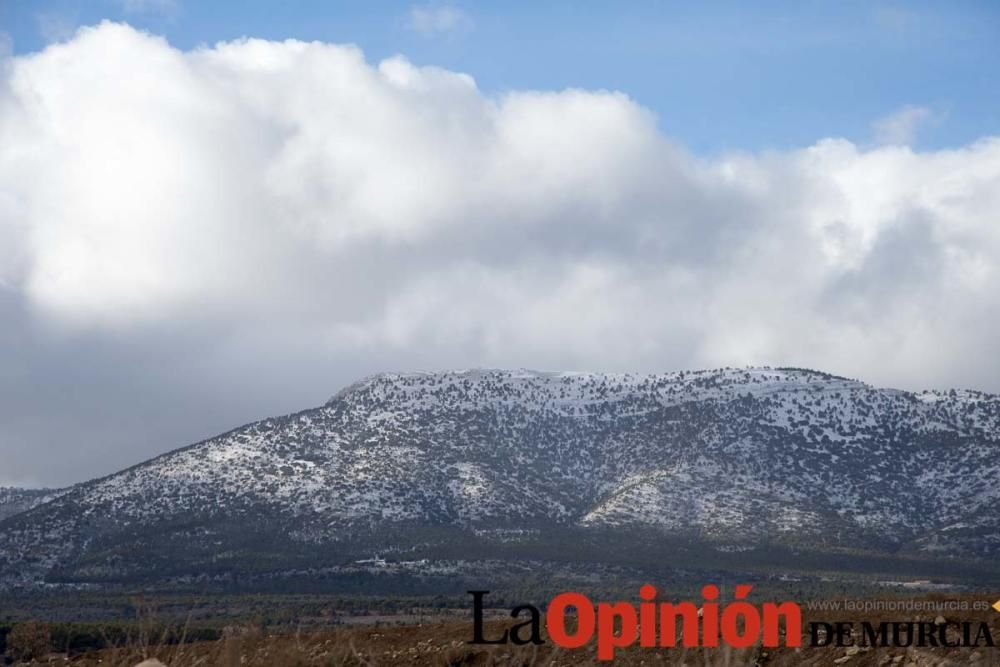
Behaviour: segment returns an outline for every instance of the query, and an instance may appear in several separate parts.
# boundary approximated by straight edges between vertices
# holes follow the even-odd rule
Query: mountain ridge
[[[796,548],[977,559],[994,563],[1000,553],[1000,522],[987,511],[1000,500],[995,481],[1000,478],[1000,397],[972,390],[910,392],[875,388],[863,382],[808,369],[758,367],[641,375],[485,369],[423,373],[381,373],[351,383],[319,407],[253,422],[81,485],[28,511],[0,521],[0,583],[24,585],[38,581],[84,582],[202,572],[208,569],[247,570],[247,546],[237,534],[248,531],[261,536],[270,565],[277,571],[318,548],[329,562],[342,562],[373,546],[411,552],[441,530],[459,542],[492,530],[645,531],[671,538],[698,539],[713,547],[740,548],[767,543]],[[164,563],[154,555],[166,547],[176,562]]]
[[[9,517],[30,510],[64,493],[69,489],[35,488],[30,488],[11,486],[0,486],[0,522]]]

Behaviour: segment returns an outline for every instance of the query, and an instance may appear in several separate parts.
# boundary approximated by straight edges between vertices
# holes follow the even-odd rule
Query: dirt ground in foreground
[[[231,627],[223,640],[172,646],[130,646],[73,657],[59,655],[33,664],[70,665],[77,667],[133,667],[145,658],[156,658],[169,667],[312,667],[377,665],[454,666],[558,666],[608,664],[596,660],[594,643],[577,650],[561,650],[549,642],[541,646],[471,646],[472,622],[450,620],[441,622],[404,625],[357,626],[295,634],[265,635],[254,629]],[[613,665],[751,666],[804,667],[823,665],[853,667],[917,667],[963,665],[1000,667],[1000,648],[980,646],[976,648],[812,647],[807,645],[800,648],[761,649],[644,649],[636,647],[618,651]],[[938,612],[809,612],[803,604],[804,644],[808,644],[809,621],[852,621],[859,629],[861,622],[904,621],[940,622],[939,615],[951,622],[973,621],[973,637],[980,621],[988,624],[994,641],[1000,642],[1000,613],[993,610]],[[501,632],[502,622],[489,622],[487,636]],[[985,596],[963,596],[970,600],[986,600]],[[949,636],[956,640],[960,636],[949,630]]]

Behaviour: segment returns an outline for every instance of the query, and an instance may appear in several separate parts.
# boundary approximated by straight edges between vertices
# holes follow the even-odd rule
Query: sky
[[[102,475],[256,419],[315,406],[361,376],[377,372],[489,367],[645,372],[755,364],[806,366],[903,389],[965,387],[1000,392],[1000,10],[994,3],[762,3],[751,11],[744,3],[285,3],[279,15],[273,3],[118,0],[85,3],[0,1],[0,484],[61,486]]]

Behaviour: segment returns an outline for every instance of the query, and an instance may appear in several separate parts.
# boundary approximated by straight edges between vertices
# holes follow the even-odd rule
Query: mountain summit
[[[749,368],[644,375],[487,370],[377,375],[349,386],[321,407],[254,423],[80,486],[0,522],[0,581],[4,585],[138,581],[239,572],[271,572],[350,562],[376,552],[431,557],[440,549],[508,541],[510,535],[560,536],[619,535],[624,548],[631,536],[699,544],[718,551],[769,548],[917,558],[961,558],[997,563],[1000,552],[1000,397],[973,391],[903,392],[810,370]],[[531,556],[530,538],[519,552]]]

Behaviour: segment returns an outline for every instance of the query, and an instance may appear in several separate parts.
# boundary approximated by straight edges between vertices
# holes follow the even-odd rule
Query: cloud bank
[[[807,366],[906,388],[964,386],[1000,391],[1000,274],[1000,137],[934,153],[897,145],[866,148],[831,137],[796,151],[696,157],[661,133],[651,112],[619,92],[576,90],[483,94],[470,76],[392,58],[373,65],[355,48],[327,44],[244,40],[184,52],[125,25],[103,23],[39,53],[3,60],[0,96],[0,335],[0,452],[7,481],[65,483],[104,472],[256,417],[315,404],[358,375],[383,370],[476,366],[645,371],[752,364]]]

